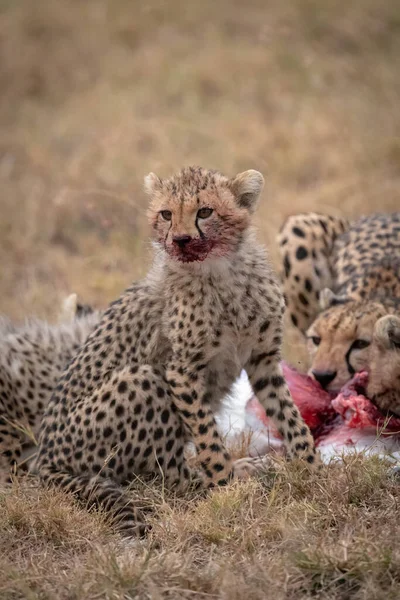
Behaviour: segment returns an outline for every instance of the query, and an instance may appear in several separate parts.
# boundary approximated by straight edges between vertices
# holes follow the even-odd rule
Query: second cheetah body
[[[0,483],[8,482],[11,471],[15,471],[18,465],[26,462],[27,456],[35,452],[35,445],[44,411],[50,399],[53,390],[65,366],[96,325],[100,317],[100,312],[89,310],[76,304],[76,294],[67,299],[60,321],[53,325],[38,319],[30,319],[22,325],[15,325],[5,318],[1,318],[0,325]]]
[[[374,328],[379,320],[389,314],[400,313],[400,212],[388,214],[370,214],[349,223],[344,219],[315,213],[294,215],[288,218],[281,230],[279,239],[283,268],[283,286],[287,301],[288,311],[292,324],[306,334],[312,362],[310,374],[331,392],[337,392],[358,371],[371,370],[370,358],[373,347]],[[369,392],[378,405],[384,407],[393,404],[391,393],[386,394],[384,387],[377,393],[375,388],[380,386],[371,385]],[[381,379],[379,373],[370,372],[370,380]],[[387,320],[384,329],[387,338]],[[378,338],[382,337],[378,328]]]

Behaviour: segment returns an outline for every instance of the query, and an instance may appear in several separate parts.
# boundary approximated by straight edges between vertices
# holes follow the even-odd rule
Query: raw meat
[[[361,451],[368,453],[390,453],[396,455],[400,452],[400,418],[383,415],[379,410],[364,394],[368,378],[368,373],[358,373],[341,391],[335,398],[321,388],[317,382],[307,376],[300,373],[283,362],[282,368],[294,401],[313,434],[318,448],[324,461],[350,452]],[[227,400],[227,414],[234,415],[235,422],[228,429],[226,419],[220,418],[219,423],[229,442],[233,443],[240,436],[248,441],[248,453],[252,456],[265,454],[271,450],[283,450],[283,444],[280,436],[272,422],[266,417],[264,409],[253,393],[246,375],[243,371]]]
[[[332,397],[328,392],[324,391],[316,381],[306,375],[300,373],[288,365],[284,362],[282,362],[283,373],[290,390],[292,397],[300,412],[303,418],[315,436],[318,435],[319,430],[327,424],[336,414],[332,404]],[[256,397],[253,394],[246,404],[246,420],[249,413],[265,424],[263,425],[275,431],[270,419],[265,415],[265,411]]]
[[[369,375],[365,372],[356,374],[349,383],[345,385],[337,397],[332,400],[332,406],[338,415],[336,419],[330,423],[316,440],[316,444],[322,457],[325,462],[334,457],[356,451],[361,451],[367,454],[391,454],[395,456],[400,450],[400,419],[392,416],[383,415],[379,409],[364,395]]]
[[[333,416],[335,412],[332,406],[332,397],[328,392],[324,391],[318,383],[312,378],[302,374],[292,368],[287,363],[282,362],[283,373],[290,390],[293,399],[299,409],[302,416],[312,432],[317,431],[320,427],[326,423],[329,418]]]
[[[379,409],[368,399],[364,396],[363,392],[365,391],[368,380],[368,375],[365,371],[357,374],[349,383],[344,386],[336,398],[332,400],[332,405],[335,411],[342,416],[343,420],[349,427],[361,429],[371,427],[376,428],[383,428],[387,431],[392,431],[400,432],[400,419],[392,416],[383,415]]]

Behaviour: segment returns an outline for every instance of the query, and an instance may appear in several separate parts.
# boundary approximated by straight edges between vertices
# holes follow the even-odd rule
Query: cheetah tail
[[[60,471],[53,466],[40,466],[39,475],[44,485],[52,487],[58,487],[75,496],[81,501],[86,502],[88,508],[93,507],[101,508],[110,514],[115,529],[125,537],[142,537],[150,528],[145,522],[142,509],[136,506],[124,488],[107,477],[82,475],[77,476],[66,472]]]

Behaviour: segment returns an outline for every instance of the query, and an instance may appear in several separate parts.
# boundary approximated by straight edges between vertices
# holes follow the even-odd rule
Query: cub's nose
[[[192,239],[190,235],[178,235],[173,237],[173,243],[177,245],[181,249],[185,247],[191,240]]]
[[[322,388],[327,389],[326,388],[335,378],[337,374],[337,372],[327,371],[314,371],[313,369],[312,373],[315,380],[319,382],[322,387]]]

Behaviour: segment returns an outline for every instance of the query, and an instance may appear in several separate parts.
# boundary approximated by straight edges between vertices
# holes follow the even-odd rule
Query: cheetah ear
[[[338,295],[328,288],[324,288],[320,293],[319,304],[321,312],[322,311],[326,310],[331,307],[337,305],[344,304],[350,301],[346,296],[342,295]]]
[[[74,293],[69,295],[68,297],[64,299],[61,310],[59,319],[61,323],[65,321],[68,322],[73,321],[76,315],[78,306],[77,301],[77,294]]]
[[[323,311],[327,309],[331,306],[331,301],[333,301],[335,297],[335,295],[329,288],[325,288],[320,292],[319,303],[320,309]]]
[[[400,349],[400,318],[392,315],[387,315],[378,319],[375,325],[373,335],[376,341],[385,348],[390,349]]]
[[[156,191],[161,189],[162,183],[162,181],[155,173],[151,172],[144,178],[144,186],[145,192],[149,195],[153,195]]]
[[[256,208],[259,197],[264,186],[264,179],[261,173],[255,170],[248,170],[239,174],[229,182],[229,187],[235,197],[238,204],[241,208],[245,208],[252,213]]]

